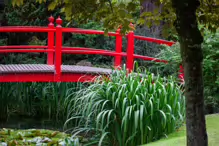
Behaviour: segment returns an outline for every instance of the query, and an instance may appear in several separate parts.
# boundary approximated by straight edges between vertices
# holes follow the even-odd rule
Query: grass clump
[[[176,130],[177,127],[181,126],[184,120],[185,103],[184,98],[179,87],[172,77],[165,79],[158,76],[155,78],[153,74],[147,72],[143,73],[147,76],[134,73],[127,74],[126,70],[119,70],[121,71],[116,71],[108,77],[101,76],[95,80],[95,83],[77,92],[76,97],[71,102],[73,103],[69,111],[68,116],[69,119],[66,121],[66,125],[73,120],[77,122],[77,127],[72,131],[76,135],[82,132],[93,132],[101,138],[96,142],[100,145],[130,146],[148,143],[156,140]]]
[[[61,121],[65,121],[68,109],[68,104],[70,99],[69,96],[74,99],[74,92],[78,91],[83,85],[79,83],[36,83],[0,83],[0,101],[1,99],[0,106],[0,122],[5,121],[11,116],[16,115],[25,117],[40,118],[50,120]]]

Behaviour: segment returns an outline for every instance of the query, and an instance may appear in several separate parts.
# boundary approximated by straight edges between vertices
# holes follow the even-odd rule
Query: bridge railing
[[[104,31],[95,30],[91,30],[76,28],[62,28],[62,20],[59,16],[56,20],[56,27],[54,24],[54,18],[49,16],[49,22],[48,27],[38,27],[26,26],[0,27],[0,32],[39,32],[43,32],[48,34],[48,39],[47,46],[0,46],[0,53],[23,53],[40,52],[47,53],[47,65],[54,65],[55,69],[55,78],[59,81],[61,74],[62,54],[88,54],[105,55],[114,57],[114,68],[121,66],[122,61],[122,57],[126,57],[126,64],[127,70],[132,71],[134,64],[134,59],[139,59],[143,60],[167,63],[167,61],[156,58],[134,54],[134,43],[135,39],[146,41],[159,44],[164,44],[170,46],[174,44],[174,42],[153,38],[135,35],[133,31],[131,31],[124,37],[127,37],[127,45],[126,52],[122,52],[122,39],[123,37],[120,33],[120,28],[115,32],[109,32],[108,35],[115,37],[115,51],[104,50],[91,48],[75,47],[69,47],[63,46],[63,33],[70,33],[100,35],[104,35]],[[182,66],[180,72],[181,76],[183,75]]]

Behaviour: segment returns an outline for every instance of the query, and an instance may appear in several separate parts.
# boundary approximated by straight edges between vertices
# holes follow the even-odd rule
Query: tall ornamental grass
[[[0,86],[0,123],[1,121],[5,122],[7,119],[10,112],[11,104],[12,103],[16,103],[17,99],[15,98],[14,97],[15,94],[13,93],[14,91],[10,89],[14,87],[11,86],[11,84],[1,83]]]
[[[205,104],[205,108],[206,114],[218,113],[219,111],[219,29],[217,29],[214,33],[210,31],[206,28],[201,25],[199,27],[203,34],[204,38],[204,40],[202,44],[203,52],[203,74],[204,86]],[[168,60],[168,64],[157,64],[156,67],[158,67],[160,71],[163,70],[159,73],[168,74],[166,73],[171,74],[177,76],[178,76],[179,70],[179,66],[182,62],[180,51],[180,45],[181,44],[177,43],[171,47],[165,46],[157,56],[157,58],[163,59],[164,60]]]
[[[75,98],[70,102],[74,103],[68,112],[68,119],[66,122],[66,126],[71,120],[77,121],[77,128],[74,128],[73,132],[76,136],[79,132],[85,133],[94,132],[98,135],[99,134],[100,138],[98,142],[101,145],[126,146],[133,146],[154,141],[174,131],[184,122],[185,112],[185,104],[184,97],[181,92],[179,86],[175,83],[174,79],[170,77],[167,80],[158,76],[156,77],[152,74],[148,72],[142,73],[145,75],[133,73],[127,75],[125,70],[120,71],[116,71],[107,78],[102,76],[96,79],[94,83],[87,87],[78,91]]]
[[[6,120],[9,115],[16,115],[41,118],[46,120],[65,121],[67,116],[67,112],[69,107],[70,102],[70,97],[74,99],[74,93],[83,87],[81,83],[0,83],[0,121]]]

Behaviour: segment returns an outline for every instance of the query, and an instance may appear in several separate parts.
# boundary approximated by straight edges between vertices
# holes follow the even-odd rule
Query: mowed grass
[[[156,142],[154,142],[144,145],[145,146],[179,146],[186,146],[186,127],[184,126],[178,131],[174,133],[169,135],[168,138],[164,138]],[[208,115],[206,116],[207,124],[207,130],[208,136],[209,146],[215,146],[219,145],[219,114],[211,114],[213,115]]]

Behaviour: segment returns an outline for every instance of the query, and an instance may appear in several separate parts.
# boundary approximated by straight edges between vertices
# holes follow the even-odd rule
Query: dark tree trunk
[[[142,0],[141,2],[142,10],[141,8],[141,13],[146,12],[152,12],[156,9],[159,9],[160,14],[162,11],[162,5],[158,5],[156,4],[157,0]],[[162,29],[163,23],[161,20],[160,25],[153,24],[153,23],[152,21],[152,25],[149,29],[150,32],[153,33],[154,37],[160,37],[158,38],[162,37]]]
[[[203,82],[202,67],[203,55],[201,45],[203,41],[203,38],[198,28],[196,17],[196,10],[200,4],[199,0],[172,0],[176,13],[177,18],[175,22],[175,26],[177,31],[180,38],[181,52],[183,63],[185,76],[185,80],[186,112],[186,118],[187,140],[187,146],[208,146],[208,139],[206,131],[206,125],[204,109],[204,105]]]

